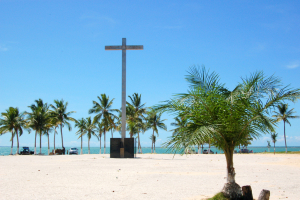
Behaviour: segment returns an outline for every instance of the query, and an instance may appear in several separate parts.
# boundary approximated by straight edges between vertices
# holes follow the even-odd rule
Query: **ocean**
[[[254,153],[264,152],[268,152],[268,148],[266,147],[250,147],[252,146],[248,147],[249,150],[253,150]],[[157,147],[155,152],[158,154],[173,154],[172,152],[165,148]],[[4,146],[6,147],[0,147],[0,155],[9,155],[10,153],[11,147]],[[90,147],[90,153],[93,154],[99,154],[100,148],[98,147]],[[296,151],[300,151],[300,147],[298,146],[288,147],[288,151],[292,151],[292,152]],[[143,147],[142,150],[143,153],[151,153],[151,147]],[[285,147],[279,146],[280,147],[276,147],[276,152],[283,152],[285,151]],[[218,153],[219,154],[224,152],[222,151],[221,151],[215,148],[216,147],[211,147],[211,149],[214,153]],[[48,154],[48,148],[46,147],[42,147],[42,153],[46,155]],[[88,147],[83,147],[83,154],[88,154]],[[108,146],[106,149],[106,154],[110,154],[110,149]],[[17,147],[13,147],[13,154],[15,154],[17,150]],[[270,152],[274,152],[274,148],[272,147],[271,146],[270,151]],[[37,153],[40,153],[40,149],[41,148],[37,147]],[[34,151],[34,147],[30,147],[30,150]],[[70,149],[70,147],[65,147],[66,151]],[[103,146],[101,152],[103,155],[104,150]],[[53,147],[50,147],[50,153],[53,149]],[[79,155],[80,153],[80,147],[77,147],[79,151]],[[195,149],[196,153],[198,150],[196,147]],[[208,147],[204,147],[204,149],[208,149]],[[236,148],[237,152],[240,149]],[[22,147],[20,147],[20,150],[22,150]],[[177,152],[178,155],[181,152]]]

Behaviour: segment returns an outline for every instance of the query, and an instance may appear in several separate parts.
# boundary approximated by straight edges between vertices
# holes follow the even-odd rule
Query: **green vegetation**
[[[221,191],[220,193],[218,193],[214,196],[212,198],[206,199],[209,200],[230,200],[230,198],[226,198]]]
[[[227,183],[235,183],[235,170],[233,164],[233,156],[234,148],[252,139],[258,138],[262,134],[270,133],[275,131],[276,121],[270,116],[270,112],[284,101],[290,101],[294,102],[300,98],[300,89],[293,89],[286,87],[282,87],[281,80],[273,76],[267,77],[261,72],[257,72],[248,77],[244,78],[233,90],[228,90],[225,85],[220,83],[218,75],[214,72],[210,73],[204,67],[200,68],[192,67],[185,79],[190,83],[189,91],[184,94],[179,94],[162,104],[155,107],[156,110],[172,113],[176,116],[187,121],[185,126],[179,128],[177,133],[169,138],[165,145],[172,151],[179,151],[183,148],[186,149],[194,145],[200,144],[207,141],[207,139],[211,139],[212,144],[218,148],[223,150],[226,158],[227,170]],[[239,197],[241,195],[241,191],[235,191]]]
[[[25,125],[24,113],[20,113],[18,108],[8,107],[10,108],[6,110],[6,112],[1,113],[3,119],[0,119],[0,134],[5,134],[3,133],[11,132],[12,136],[11,139],[12,143],[11,148],[11,153],[9,154],[12,154],[13,144],[13,139],[16,134],[17,140],[17,152],[15,153],[19,154],[19,135],[20,137],[23,133],[23,128]]]
[[[278,105],[277,106],[279,112],[274,112],[277,114],[272,116],[275,117],[277,122],[283,121],[284,123],[284,135],[285,143],[286,153],[287,151],[286,137],[285,128],[285,123],[288,123],[291,127],[291,122],[290,124],[289,119],[292,119],[299,118],[300,116],[293,116],[292,114],[296,112],[293,112],[293,109],[289,110],[288,109],[288,104],[286,104],[282,103]]]
[[[271,133],[271,137],[272,141],[274,144],[274,156],[275,154],[275,144],[277,141],[277,139],[278,133]]]

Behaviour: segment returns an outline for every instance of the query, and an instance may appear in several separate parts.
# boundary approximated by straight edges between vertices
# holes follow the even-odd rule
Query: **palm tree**
[[[87,117],[89,118],[86,118],[86,122],[85,131],[82,133],[85,134],[86,132],[88,139],[88,154],[90,154],[90,140],[92,136],[93,135],[97,137],[98,139],[96,132],[95,134],[95,129],[96,127],[94,123],[92,122],[91,117]],[[81,134],[80,137],[82,136]]]
[[[70,132],[72,130],[71,126],[69,122],[70,121],[76,122],[76,120],[69,116],[73,113],[77,113],[74,111],[67,112],[67,110],[68,102],[64,103],[64,102],[63,98],[62,100],[54,100],[55,106],[51,104],[51,108],[53,109],[52,114],[57,116],[58,122],[59,126],[60,124],[61,134],[62,144],[62,148],[64,148],[63,139],[63,135],[62,128],[65,124],[68,128]]]
[[[0,119],[0,135],[1,135],[7,132],[11,132],[12,134],[11,142],[12,141],[11,151],[10,155],[12,155],[13,143],[13,139],[16,134],[17,140],[17,150],[16,154],[19,154],[19,136],[21,136],[23,132],[23,128],[25,125],[26,120],[24,118],[24,112],[20,113],[18,108],[8,107],[10,108],[5,111],[7,112],[1,113],[3,119]]]
[[[270,141],[267,141],[268,145],[267,144],[268,150],[269,153],[270,151],[270,146],[271,148]]]
[[[46,102],[45,105],[41,99],[35,101],[36,104],[32,104],[31,106],[27,106],[31,109],[32,112],[30,113],[26,112],[28,121],[26,126],[36,131],[35,136],[35,147],[34,154],[36,154],[36,138],[38,133],[40,136],[40,154],[42,153],[41,148],[41,139],[43,132],[44,131],[49,120],[49,107]]]
[[[80,129],[75,133],[80,135],[79,138],[81,138],[81,153],[80,153],[82,156],[83,152],[82,145],[83,141],[83,137],[81,136],[83,136],[85,131],[86,131],[86,120],[83,118],[80,119],[75,122],[75,127],[77,127]]]
[[[103,131],[104,137],[104,155],[106,151],[106,132],[108,128],[109,123],[113,123],[113,118],[116,117],[113,113],[114,112],[118,112],[118,110],[116,109],[111,109],[112,104],[114,99],[110,100],[109,101],[109,96],[106,96],[106,94],[101,94],[101,97],[97,96],[99,103],[95,101],[93,101],[93,107],[89,110],[89,114],[95,113],[96,115],[94,118],[93,123],[99,122],[99,121],[102,117],[102,120],[105,124]]]
[[[154,146],[154,154],[155,152],[155,148],[156,136],[155,135],[151,135],[150,138],[152,142],[152,143]],[[152,151],[152,153],[153,153],[153,152]]]
[[[137,133],[138,137],[138,152],[141,153],[142,153],[142,149],[140,141],[140,135],[138,134],[142,133],[144,134],[146,132],[147,128],[147,122],[145,121],[141,121],[143,122],[139,122],[137,125],[137,129],[138,129]]]
[[[101,143],[101,139],[103,132],[103,130],[104,128],[102,123],[97,122],[96,127],[96,131],[98,132],[98,136],[100,143],[100,149],[99,154],[101,154],[101,147],[102,149]]]
[[[274,132],[276,121],[270,117],[270,110],[283,102],[288,101],[294,102],[300,98],[300,89],[291,89],[287,87],[282,87],[280,79],[273,76],[267,77],[261,72],[257,72],[245,78],[231,91],[226,88],[220,81],[218,74],[207,71],[204,67],[200,68],[193,67],[186,78],[190,84],[190,87],[187,94],[180,94],[160,105],[153,107],[158,110],[170,112],[180,116],[186,117],[189,126],[181,130],[179,134],[172,136],[165,146],[176,151],[182,150],[182,143],[195,145],[195,141],[203,141],[202,137],[208,136],[214,139],[214,146],[223,150],[226,159],[227,171],[227,182],[224,187],[222,192],[226,197],[233,198],[239,198],[243,195],[241,189],[235,181],[235,169],[233,163],[233,156],[234,148],[243,142],[249,137],[253,138],[258,137],[263,133]]]
[[[55,143],[56,139],[55,141],[55,136],[57,133],[56,129],[57,129],[59,125],[59,121],[56,114],[54,114],[51,110],[50,113],[50,119],[51,123],[50,121],[52,127],[54,130],[54,148],[53,152],[55,156]]]
[[[271,133],[272,142],[274,143],[274,156],[275,154],[275,144],[277,140],[278,133]]]
[[[139,95],[138,93],[134,93],[132,96],[128,96],[130,100],[130,104],[129,102],[125,102],[127,103],[126,111],[128,127],[129,125],[131,130],[130,135],[131,139],[133,135],[133,132],[131,131],[135,131],[134,135],[135,134],[139,135],[138,136],[138,148],[140,152],[141,150],[140,140],[139,133],[142,132],[140,131],[145,132],[147,127],[143,124],[146,124],[142,121],[145,120],[145,116],[144,116],[146,113],[145,102],[143,105],[141,102],[141,94]]]
[[[154,138],[154,133],[156,133],[158,137],[158,128],[162,129],[167,131],[167,128],[165,124],[162,122],[166,120],[166,119],[161,120],[161,117],[162,113],[160,112],[154,111],[156,110],[151,109],[148,113],[147,119],[148,127],[149,129],[150,127],[153,131],[152,138]],[[154,143],[152,141],[152,148],[151,152],[153,153],[153,147]]]
[[[272,116],[276,118],[276,122],[278,122],[283,121],[284,123],[284,136],[285,142],[286,154],[287,152],[286,135],[285,130],[285,123],[288,123],[291,127],[291,124],[288,119],[292,119],[299,118],[300,116],[292,116],[293,113],[294,108],[290,110],[288,110],[288,104],[287,104],[282,103],[277,106],[279,112],[275,112],[277,111],[274,112],[277,114]]]
[[[48,132],[50,132],[52,127],[50,126],[46,126],[44,132],[43,132],[45,136],[46,134],[48,141],[48,156],[50,153],[50,138],[49,137],[50,133]]]

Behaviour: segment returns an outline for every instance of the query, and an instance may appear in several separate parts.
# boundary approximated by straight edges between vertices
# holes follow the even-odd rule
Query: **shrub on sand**
[[[225,197],[221,191],[220,193],[218,193],[214,196],[213,197],[208,199],[209,200],[230,200],[230,199]]]

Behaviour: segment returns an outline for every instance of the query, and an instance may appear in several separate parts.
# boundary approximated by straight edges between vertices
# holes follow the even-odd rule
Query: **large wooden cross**
[[[121,130],[122,134],[122,142],[124,142],[124,138],[126,138],[126,50],[143,50],[143,45],[126,45],[126,38],[122,38],[122,46],[105,46],[105,50],[122,50],[122,126]]]

